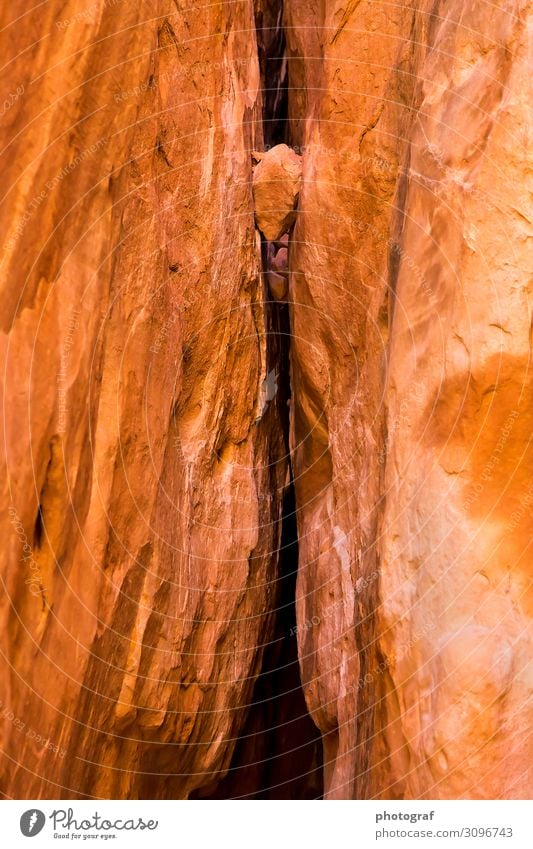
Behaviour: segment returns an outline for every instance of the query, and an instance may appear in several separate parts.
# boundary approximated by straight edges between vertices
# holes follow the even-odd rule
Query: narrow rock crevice
[[[321,735],[308,713],[301,685],[296,636],[295,591],[298,560],[298,545],[294,488],[291,481],[284,494],[282,534],[280,553],[278,592],[273,636],[265,650],[261,671],[255,684],[252,702],[245,724],[237,742],[229,769],[225,777],[209,795],[197,794],[194,798],[227,799],[278,799],[297,800],[322,798],[323,792]]]
[[[263,131],[265,148],[268,149],[277,144],[286,142],[288,135],[288,72],[285,34],[283,24],[283,0],[255,0],[255,17],[259,64],[260,68],[263,97]]]
[[[288,258],[290,234],[286,232],[270,242],[262,233],[262,257],[264,296],[269,314],[269,352],[277,354],[275,365],[278,415],[283,433],[288,475],[288,483],[283,494],[280,550],[273,557],[278,560],[277,597],[272,635],[264,652],[261,670],[256,682],[247,719],[237,742],[229,769],[223,780],[209,794],[208,798],[289,799],[317,799],[323,796],[322,742],[320,732],[308,713],[301,682],[298,654],[295,597],[298,566],[298,539],[296,505],[289,446],[291,384],[290,353],[291,330],[288,303]],[[256,6],[257,37],[263,96],[263,122],[265,151],[284,144],[289,137],[287,71],[282,3],[267,1]]]

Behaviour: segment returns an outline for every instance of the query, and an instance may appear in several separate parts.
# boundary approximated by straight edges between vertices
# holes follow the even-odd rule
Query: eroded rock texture
[[[443,20],[429,19],[428,44],[418,70],[417,115],[412,131],[396,267],[390,277],[395,293],[387,383],[387,456],[379,546],[382,568],[380,630],[382,652],[390,661],[390,677],[385,677],[385,712],[379,711],[380,742],[373,788],[382,795],[493,798],[527,797],[531,790],[531,741],[523,732],[531,724],[530,601],[532,519],[531,506],[533,406],[531,363],[531,285],[525,244],[532,211],[526,188],[528,148],[528,89],[527,26],[531,4],[501,3],[489,17],[479,4],[447,3]],[[437,58],[452,54],[454,60],[443,70]]]
[[[314,798],[324,791],[326,798],[514,798],[530,793],[527,706],[532,484],[531,289],[526,276],[528,75],[526,34],[532,3],[427,2],[275,0],[210,5],[206,13],[170,1],[69,3],[0,10],[6,67],[0,85],[2,153],[2,533],[0,791],[10,797],[201,797]],[[282,175],[257,185],[270,160]]]
[[[266,377],[278,359],[262,294],[259,240],[254,227],[250,149],[262,147],[261,100],[253,11],[249,4],[216,5],[206,16],[162,2],[86,4],[44,4],[19,18],[8,5],[1,10],[5,56],[11,59],[10,84],[25,90],[2,118],[2,170],[6,195],[2,206],[3,356],[4,407],[3,504],[14,512],[3,513],[2,702],[26,727],[3,718],[1,790],[10,796],[185,796],[229,763],[270,633],[270,612],[275,606],[281,491],[286,479],[285,447],[274,395],[266,402]],[[33,734],[48,740],[58,753],[44,747]]]
[[[531,560],[531,291],[526,274],[526,230],[532,216],[525,189],[527,149],[527,83],[526,26],[532,4],[507,2],[492,11],[480,3],[362,3],[289,3],[286,7],[293,84],[290,108],[295,143],[306,147],[300,209],[291,248],[294,470],[298,503],[300,554],[297,607],[301,624],[300,657],[307,703],[324,736],[326,794],[331,797],[520,797],[528,794],[527,702],[530,691],[527,662],[527,565]]]

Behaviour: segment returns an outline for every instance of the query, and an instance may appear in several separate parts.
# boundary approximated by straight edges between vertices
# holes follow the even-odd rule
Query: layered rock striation
[[[531,2],[477,3],[258,1],[212,5],[206,14],[166,1],[88,5],[70,0],[59,11],[50,5],[0,13],[7,67],[0,85],[2,161],[2,528],[0,792],[13,798],[229,798],[524,798],[530,793],[528,726],[532,485],[531,282],[527,276],[528,34]]]
[[[525,189],[527,163],[527,22],[531,20],[531,3],[501,3],[496,10],[479,3],[331,3],[285,4],[291,76],[289,113],[294,144],[305,150],[299,212],[291,244],[292,383],[294,396],[292,443],[298,508],[300,557],[297,597],[298,620],[314,623],[299,640],[305,700],[324,738],[325,788],[327,798],[487,798],[528,796],[530,753],[523,733],[530,722],[529,612],[527,566],[531,559],[531,283],[526,270],[526,233],[532,212]]]
[[[0,786],[5,795],[18,797],[184,797],[212,780],[230,761],[272,631],[283,491],[288,474],[279,396],[266,390],[279,359],[272,318],[263,296],[260,242],[254,226],[251,149],[262,147],[262,104],[253,11],[249,3],[213,7],[208,15],[178,10],[172,2],[88,4],[68,1],[60,12],[49,3],[18,17],[7,5],[0,14],[10,74],[2,80],[4,98],[10,84],[24,90],[2,118],[4,195],[2,206],[3,426],[2,479],[3,523],[2,663],[3,705],[22,725],[2,716]]]

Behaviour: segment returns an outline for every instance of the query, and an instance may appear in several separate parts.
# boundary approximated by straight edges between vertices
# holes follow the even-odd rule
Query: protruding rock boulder
[[[264,154],[254,152],[253,157],[259,160],[253,174],[253,190],[256,224],[268,241],[276,241],[289,231],[295,220],[302,172],[302,158],[286,145],[282,144],[274,147]]]
[[[267,253],[266,276],[271,296],[277,301],[284,301],[287,299],[289,279],[288,256],[288,236],[286,235],[274,242],[267,242]]]
[[[269,290],[273,298],[277,301],[285,301],[288,293],[288,281],[286,275],[278,273],[272,270],[267,272],[267,277],[269,286]]]
[[[281,248],[274,257],[272,261],[272,269],[280,274],[287,272],[288,268],[288,252],[286,248]]]

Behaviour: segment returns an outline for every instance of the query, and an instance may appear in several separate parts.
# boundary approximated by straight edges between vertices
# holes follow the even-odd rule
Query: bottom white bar
[[[231,801],[99,801],[0,801],[1,845],[6,847],[31,846],[36,848],[69,844],[126,847],[158,847],[183,846],[188,848],[275,849],[366,849],[370,847],[424,849],[443,847],[505,847],[509,849],[531,849],[533,842],[531,825],[532,803],[527,801],[450,801],[396,802],[352,801],[343,802]]]

